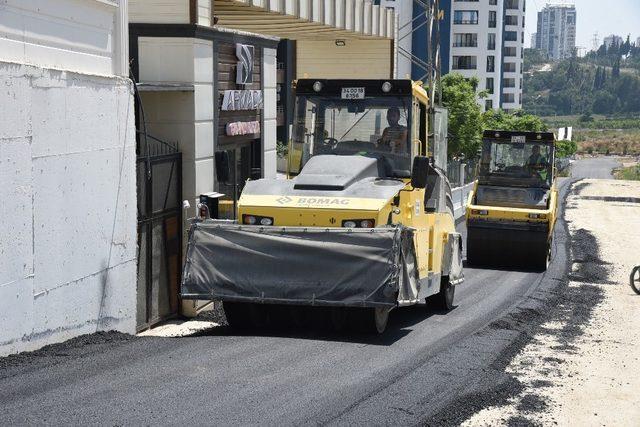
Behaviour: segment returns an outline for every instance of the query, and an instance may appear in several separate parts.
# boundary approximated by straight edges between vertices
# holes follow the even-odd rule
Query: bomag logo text
[[[347,199],[332,198],[312,197],[300,197],[296,199],[292,198],[288,196],[284,196],[277,199],[276,200],[277,203],[283,205],[291,204],[302,205],[319,205],[328,206],[347,205],[351,202]]]
[[[348,205],[350,201],[346,199],[326,198],[306,198],[302,197],[297,200],[297,204],[320,205]]]

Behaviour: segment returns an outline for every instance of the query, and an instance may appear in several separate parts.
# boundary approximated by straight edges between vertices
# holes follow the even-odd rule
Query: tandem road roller
[[[379,334],[385,330],[389,312],[393,308],[429,302],[445,310],[452,308],[455,286],[463,281],[461,236],[455,229],[450,185],[443,171],[446,167],[446,142],[428,144],[428,96],[420,84],[407,80],[326,80],[307,79],[297,81],[293,131],[289,152],[289,179],[260,179],[247,181],[237,205],[237,221],[197,219],[191,225],[181,288],[182,299],[221,300],[230,325],[238,328],[267,324],[274,320],[308,325],[306,314],[318,312],[338,329],[347,323]]]
[[[555,150],[553,133],[493,131],[488,129],[483,135],[482,154],[477,180],[469,196],[467,208],[467,262],[471,265],[482,266],[491,265],[503,267],[516,267],[535,270],[547,270],[554,227],[556,221],[558,197],[555,179],[554,156]]]

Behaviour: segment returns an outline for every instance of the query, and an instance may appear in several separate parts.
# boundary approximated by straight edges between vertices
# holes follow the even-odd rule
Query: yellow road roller
[[[467,238],[467,261],[469,265],[546,270],[549,262],[553,231],[556,220],[558,197],[556,186],[554,162],[555,149],[553,133],[541,132],[521,132],[486,130],[483,135],[481,159],[477,179],[469,196],[466,212]]]
[[[237,221],[197,219],[191,224],[181,287],[182,299],[221,300],[230,326],[239,328],[267,324],[275,319],[299,323],[308,311],[323,312],[337,328],[352,323],[372,332],[382,333],[386,328],[389,311],[393,308],[428,302],[446,310],[453,308],[455,286],[463,281],[461,236],[455,229],[450,185],[446,177],[446,142],[431,145],[427,141],[428,97],[421,85],[408,80],[343,80],[305,79],[296,81],[294,121],[289,151],[289,179],[260,179],[247,181],[237,204]]]

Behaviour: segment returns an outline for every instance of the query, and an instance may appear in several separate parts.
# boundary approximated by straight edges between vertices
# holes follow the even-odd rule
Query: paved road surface
[[[556,231],[554,260],[546,274],[522,272],[465,269],[467,281],[456,290],[456,309],[446,314],[415,307],[392,312],[388,333],[380,338],[326,334],[291,335],[287,332],[239,335],[225,328],[204,336],[175,339],[161,338],[121,338],[58,350],[41,357],[21,357],[0,362],[0,425],[29,423],[116,424],[259,424],[346,423],[371,424],[423,422],[462,395],[493,386],[477,383],[478,374],[494,367],[518,338],[518,331],[487,327],[490,323],[506,315],[537,289],[549,287],[566,272],[565,229],[560,223]],[[575,164],[579,176],[605,175],[611,163],[608,159],[592,159]],[[560,184],[564,195],[570,181],[565,179]]]
[[[613,179],[612,170],[620,166],[619,162],[616,158],[610,157],[598,157],[594,158],[586,158],[573,163],[571,167],[572,171],[572,177],[580,179],[582,178]]]

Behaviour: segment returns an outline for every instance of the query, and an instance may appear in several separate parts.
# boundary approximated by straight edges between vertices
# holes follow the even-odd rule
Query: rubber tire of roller
[[[545,246],[545,250],[544,254],[537,254],[536,256],[535,269],[538,271],[542,272],[546,271],[549,265],[550,261],[550,255],[551,257],[550,250],[551,246],[549,242]]]
[[[449,311],[454,308],[455,286],[451,285],[448,276],[443,276],[441,279],[440,291],[436,294],[427,298],[427,306],[431,307],[438,310]]]
[[[253,321],[251,312],[252,308],[250,303],[242,303],[227,301],[223,302],[223,307],[227,321],[230,327],[237,329],[247,329],[253,326]]]

